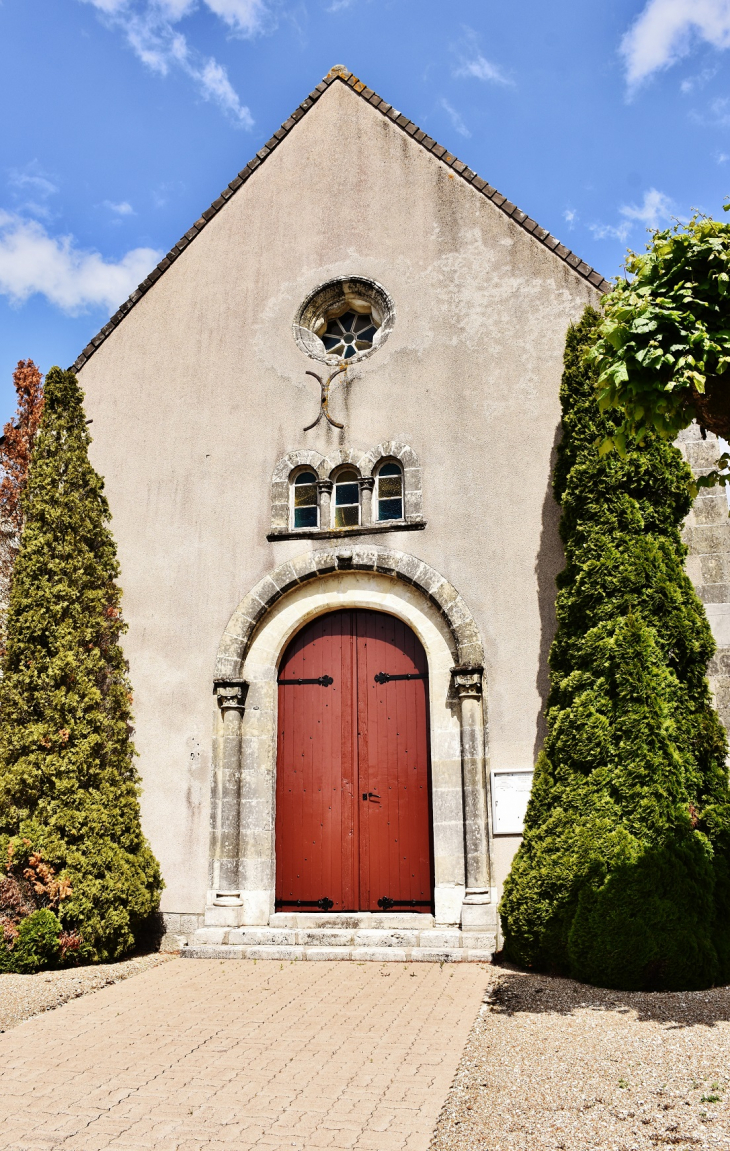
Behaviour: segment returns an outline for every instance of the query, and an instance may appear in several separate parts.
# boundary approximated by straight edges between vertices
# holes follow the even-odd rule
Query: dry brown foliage
[[[15,417],[5,425],[0,450],[0,585],[7,592],[18,550],[23,521],[21,496],[26,484],[33,442],[39,426],[43,408],[43,376],[32,359],[19,361],[13,375],[17,398],[17,407]]]
[[[56,880],[54,869],[43,860],[39,852],[31,852],[24,861],[16,858],[15,846],[11,840],[7,850],[6,875],[0,878],[0,942],[11,948],[18,934],[18,925],[22,919],[43,907],[56,910],[61,902],[72,893],[71,885],[65,877]],[[82,939],[77,933],[65,931],[59,939],[62,957],[68,952],[78,951]],[[21,844],[24,849],[31,847],[30,840],[24,839]]]

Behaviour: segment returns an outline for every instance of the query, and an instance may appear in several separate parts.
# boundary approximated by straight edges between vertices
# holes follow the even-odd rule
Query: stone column
[[[462,772],[464,803],[466,865],[466,889],[462,912],[462,927],[467,928],[482,928],[491,924],[494,917],[491,906],[487,811],[487,796],[485,766],[483,709],[482,704],[482,666],[457,666],[452,669],[455,690],[460,700]]]
[[[240,809],[241,803],[241,728],[248,684],[241,680],[220,680],[215,682],[214,687],[223,722],[216,740],[213,807],[211,815],[211,885],[205,919],[207,925],[238,925],[242,904],[239,876]]]
[[[328,530],[332,527],[331,512],[331,496],[333,488],[333,482],[328,479],[317,479],[317,488],[319,499],[319,525],[321,530]]]
[[[372,498],[375,482],[374,477],[369,476],[359,478],[358,483],[359,483],[361,503],[361,521],[362,525],[369,525],[373,522],[372,513]]]

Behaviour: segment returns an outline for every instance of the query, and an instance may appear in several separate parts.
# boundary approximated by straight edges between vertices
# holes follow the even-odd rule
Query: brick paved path
[[[479,965],[236,962],[177,960],[27,1021],[0,1037],[0,1148],[15,1151],[96,1151],[100,1149],[172,1151],[305,1151],[321,1148],[367,1151],[425,1151],[488,982],[487,971]]]

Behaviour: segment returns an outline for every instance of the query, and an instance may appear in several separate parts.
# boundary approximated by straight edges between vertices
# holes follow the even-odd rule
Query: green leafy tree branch
[[[623,418],[601,444],[602,453],[615,448],[625,455],[629,439],[641,441],[650,432],[671,441],[696,418],[701,426],[730,439],[730,324],[730,225],[696,214],[687,224],[677,223],[671,228],[655,232],[645,254],[629,252],[625,266],[630,278],[620,279],[603,301],[604,314],[598,339],[588,354],[598,372],[597,387],[600,410],[617,409]],[[728,479],[723,473],[730,459],[723,455],[718,470],[689,484],[692,490]]]

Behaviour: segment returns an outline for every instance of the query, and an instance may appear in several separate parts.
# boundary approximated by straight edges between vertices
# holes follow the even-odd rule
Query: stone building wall
[[[701,489],[685,522],[683,537],[689,549],[686,565],[687,571],[704,605],[718,650],[708,666],[708,675],[720,716],[726,728],[730,731],[730,521],[725,487]],[[699,427],[694,423],[680,434],[677,445],[697,476],[713,469],[723,449],[716,436],[710,433],[703,440]]]

